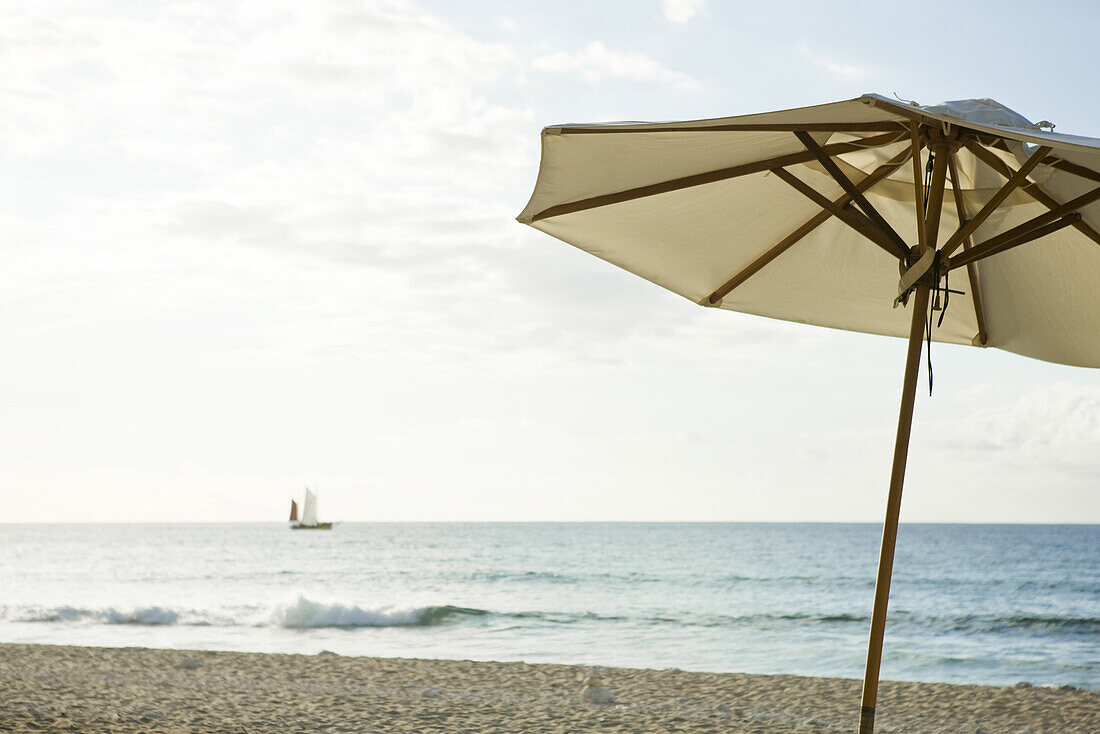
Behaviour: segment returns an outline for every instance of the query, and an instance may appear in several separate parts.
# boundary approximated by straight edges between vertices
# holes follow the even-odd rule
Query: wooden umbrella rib
[[[707,303],[716,304],[723,298],[819,226],[834,215],[829,211],[823,210],[817,214],[760,256],[708,296]]]
[[[987,165],[1005,178],[1009,178],[1012,172],[1010,167],[996,155],[982,146],[968,143],[967,149]],[[1031,182],[1020,189],[1050,210],[1057,210],[1061,205],[1058,201],[1046,193],[1037,183]],[[1073,224],[1076,229],[1100,246],[1100,234],[1083,220],[1079,220]]]
[[[1064,171],[1089,180],[1100,183],[1100,173],[1094,170],[1061,158],[1056,155],[1052,155],[1043,159],[1042,164],[1051,167]],[[997,148],[1006,152],[1011,152],[1007,144],[1005,139],[1001,138],[992,143],[992,146]]]
[[[1089,180],[1096,182],[1100,182],[1100,173],[1085,167],[1057,157],[1049,157],[1043,160],[1044,164]]]
[[[815,156],[807,150],[770,159],[748,163],[723,169],[678,178],[657,183],[552,206],[534,215],[531,219],[532,223],[543,219],[629,201],[729,179],[813,160]],[[824,150],[832,156],[865,149],[884,146],[896,142],[905,135],[904,130],[825,146]]]
[[[1007,198],[1010,194],[1024,183],[1027,177],[1039,163],[1052,149],[1048,147],[1042,147],[1033,153],[1021,168],[1012,175],[1006,182],[985,204],[972,219],[964,223],[960,221],[960,226],[952,236],[945,243],[942,248],[943,256],[950,256],[966,238],[970,237],[976,230]]]
[[[978,331],[978,339],[980,344],[984,346],[988,341],[988,337],[977,271],[974,263],[967,263],[966,267],[971,291],[971,300],[974,308]],[[948,162],[950,175],[958,219],[961,224],[967,221],[968,217],[959,179],[955,151],[952,151]],[[969,250],[972,245],[971,237],[962,240],[964,251]]]
[[[1046,226],[1055,221],[1064,219],[1069,215],[1077,214],[1076,218],[1071,218],[1065,222],[1070,225],[1080,221],[1081,217],[1076,210],[1092,203],[1100,199],[1100,186],[1064,204],[1059,205],[1047,212],[1022,223],[988,240],[980,245],[976,245],[975,249],[991,246],[991,243],[998,243],[1012,241],[1025,234]],[[957,259],[960,263],[964,258]]]
[[[843,172],[832,158],[826,154],[809,133],[801,132],[795,132],[796,137],[817,159],[842,189],[852,197],[853,203],[859,207],[874,227],[882,233],[887,241],[891,243],[895,250],[894,254],[901,259],[908,255],[908,247],[904,241]]]
[[[913,120],[910,125],[914,191],[914,207],[918,240],[918,251],[923,252],[925,248],[924,211],[923,206],[924,196],[923,183],[919,152],[921,147],[920,136],[920,125]]]
[[[1073,225],[1082,218],[1076,210],[1100,199],[1100,186],[1091,191],[1020,224],[975,246],[975,250],[981,248],[983,253],[990,250],[1003,251],[1002,244],[1009,243],[1021,244],[1036,237],[1020,241],[1028,234],[1041,229],[1046,233],[1054,230],[1045,229],[1054,221],[1065,221],[1062,226]],[[968,255],[952,257],[949,261],[953,267],[979,258]]]
[[[936,155],[931,176],[931,184],[928,196],[927,212],[925,218],[925,247],[935,249],[937,243],[947,171],[947,160],[953,147],[953,143],[940,141],[933,147],[933,151]]]
[[[817,132],[897,132],[900,122],[886,121],[839,123],[727,123],[711,125],[671,125],[656,127],[633,127],[612,125],[593,127],[575,127],[565,126],[548,128],[562,135],[656,133],[679,132],[792,132],[796,131]]]
[[[894,257],[898,257],[894,244],[888,240],[872,224],[867,218],[852,208],[850,203],[844,206],[839,206],[830,199],[814,189],[790,172],[783,168],[773,169],[775,175],[808,198],[836,217]]]
[[[711,304],[715,304],[823,223],[834,215],[830,210],[823,209],[760,256],[708,296],[706,300]],[[914,152],[910,149],[906,149],[871,173],[857,185],[862,191],[866,191],[885,178],[902,165]],[[848,204],[852,198],[846,193],[832,203],[842,207]]]
[[[968,266],[975,262],[1039,239],[1073,224],[1082,217],[1078,212],[1072,212],[1053,222],[1048,223],[1042,226],[1018,233],[1011,237],[999,236],[977,245],[963,253],[947,260],[947,266],[949,270],[966,265]]]

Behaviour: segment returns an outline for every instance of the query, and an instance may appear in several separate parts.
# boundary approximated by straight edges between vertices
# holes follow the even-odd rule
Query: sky
[[[905,354],[904,340],[825,330],[697,306],[515,221],[537,178],[540,128],[564,122],[690,119],[790,108],[878,93],[929,103],[990,96],[1033,120],[1052,120],[1060,131],[1100,137],[1100,103],[1081,82],[1097,62],[1093,36],[1100,10],[1089,2],[1059,4],[1075,21],[1038,34],[1033,3],[925,3],[917,16],[909,5],[854,2],[836,7],[800,0],[757,3],[674,0],[523,2],[390,1],[42,2],[7,4],[0,39],[0,496],[12,522],[283,521],[290,497],[316,490],[322,519],[342,521],[882,521]],[[935,396],[918,391],[902,522],[1100,522],[1100,373],[989,350],[934,345]]]

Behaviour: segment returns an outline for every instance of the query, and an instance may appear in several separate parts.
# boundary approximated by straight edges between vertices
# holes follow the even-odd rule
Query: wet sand
[[[482,732],[489,734],[592,732],[674,732],[775,734],[855,731],[860,685],[856,680],[605,668],[537,664],[242,653],[0,644],[0,732],[234,732]],[[1100,692],[1068,688],[1012,687],[883,682],[876,730],[883,733],[1094,734],[1100,731]]]

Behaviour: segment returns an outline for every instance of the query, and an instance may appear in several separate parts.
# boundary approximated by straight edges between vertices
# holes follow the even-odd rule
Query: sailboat
[[[317,521],[317,499],[315,494],[307,488],[300,520],[299,522],[298,505],[296,501],[292,499],[289,522],[291,529],[322,529],[327,530],[332,528],[332,522],[321,523]]]

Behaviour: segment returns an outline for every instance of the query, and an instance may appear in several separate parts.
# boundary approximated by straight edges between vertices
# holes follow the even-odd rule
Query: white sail
[[[313,492],[307,489],[305,496],[304,504],[302,512],[301,524],[306,526],[317,525],[317,499]]]

